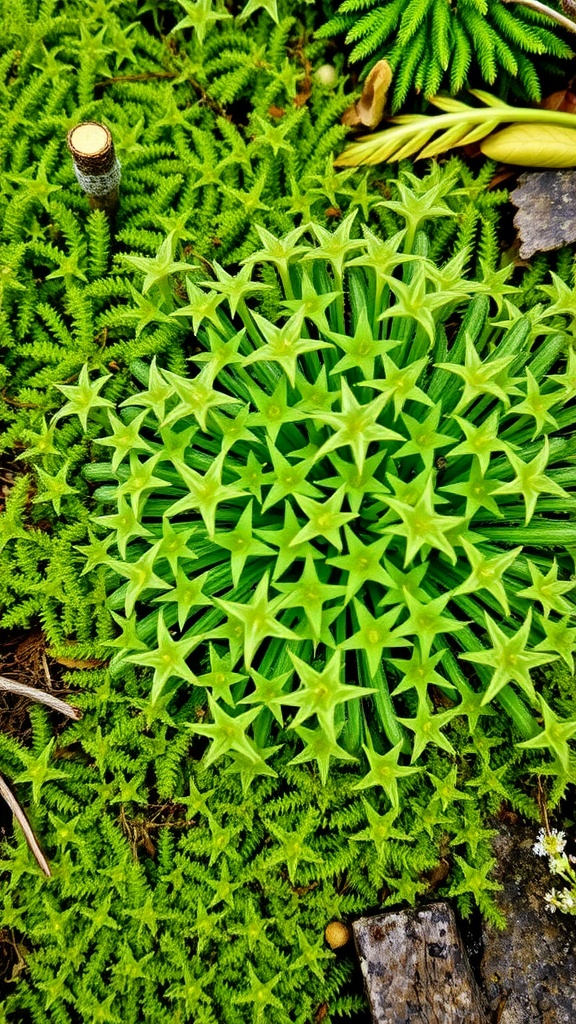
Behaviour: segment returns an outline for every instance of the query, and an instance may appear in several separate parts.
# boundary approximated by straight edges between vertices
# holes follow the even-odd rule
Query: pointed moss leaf
[[[252,668],[249,675],[255,686],[255,690],[237,702],[241,704],[257,704],[270,710],[277,722],[282,726],[283,724],[282,705],[285,701],[286,694],[285,689],[287,683],[293,674],[292,670],[270,678],[263,675]]]
[[[389,493],[389,488],[379,479],[374,475],[386,456],[386,452],[377,452],[364,461],[363,469],[360,473],[355,463],[345,461],[334,453],[329,453],[329,460],[336,471],[336,475],[317,481],[319,485],[335,490],[341,486],[348,500],[349,505],[352,512],[358,512],[366,496]]]
[[[362,471],[370,443],[374,441],[402,440],[402,435],[378,423],[378,418],[386,402],[385,396],[374,399],[366,405],[360,405],[346,382],[345,378],[341,378],[341,412],[328,411],[320,412],[314,417],[321,423],[329,425],[334,431],[330,438],[322,445],[316,454],[315,461],[319,460],[326,453],[345,446],[350,448],[359,473]]]
[[[398,367],[389,356],[383,355],[382,359],[384,370],[382,379],[365,380],[365,385],[381,392],[386,404],[393,400],[395,419],[399,415],[407,401],[416,401],[432,407],[433,402],[417,383],[428,363],[428,359],[424,357],[413,362],[402,368]],[[401,434],[398,439],[402,439]]]
[[[151,537],[151,531],[141,523],[133,508],[127,503],[123,496],[119,494],[118,503],[118,513],[95,517],[95,522],[110,529],[115,531],[116,541],[120,554],[125,560],[127,543],[134,538],[144,538]]]
[[[213,543],[229,551],[233,585],[237,587],[246,562],[247,558],[273,556],[274,552],[272,548],[256,538],[253,534],[252,523],[252,514],[253,504],[251,500],[244,510],[233,530],[222,532],[215,532],[212,538]]]
[[[340,652],[334,652],[322,671],[318,672],[291,652],[289,653],[300,682],[300,687],[286,698],[286,703],[299,709],[290,727],[295,729],[314,714],[328,723],[332,723],[335,710],[339,705],[348,701],[360,698],[374,692],[374,689],[344,684],[340,680],[342,670]]]
[[[213,597],[214,604],[242,626],[243,636],[244,656],[246,667],[250,667],[255,653],[265,638],[275,637],[290,640],[295,638],[294,632],[280,623],[276,617],[278,612],[284,605],[284,596],[272,598],[268,597],[269,583],[269,577],[267,572],[260,581],[250,601],[246,603],[236,602]]]
[[[534,737],[516,745],[528,749],[542,749],[549,750],[561,763],[565,771],[569,771],[570,760],[572,753],[568,743],[576,734],[576,720],[562,720],[554,712],[541,695],[539,695],[539,700],[544,726],[543,730]]]
[[[186,659],[202,640],[202,635],[195,635],[177,641],[173,639],[165,623],[162,612],[158,615],[157,630],[157,647],[153,650],[146,653],[139,652],[127,657],[128,661],[154,668],[154,675],[151,696],[153,701],[160,695],[166,683],[173,677],[195,684],[197,678],[187,665]]]
[[[137,450],[152,453],[153,449],[147,441],[140,436],[140,430],[148,414],[146,409],[128,423],[115,416],[108,409],[108,413],[112,434],[106,437],[96,439],[96,443],[112,448],[112,469],[115,471],[124,458],[133,450]]]
[[[428,657],[436,637],[456,632],[464,628],[467,623],[458,620],[451,616],[443,614],[451,595],[447,593],[437,598],[422,602],[407,592],[405,598],[409,614],[409,618],[396,629],[399,636],[413,636],[417,639],[423,659]]]
[[[485,588],[499,603],[508,617],[510,612],[506,590],[502,578],[504,574],[516,561],[522,550],[521,546],[503,554],[490,557],[471,544],[465,538],[461,538],[461,544],[465,551],[472,570],[468,578],[452,592],[454,597],[460,594],[476,593]]]
[[[291,505],[286,501],[284,508],[284,523],[281,528],[263,529],[255,531],[266,543],[279,549],[276,558],[276,562],[272,577],[274,580],[282,576],[285,572],[295,561],[309,557],[317,559],[322,557],[321,553],[310,543],[306,540],[297,540],[301,531],[301,526]]]
[[[385,754],[380,754],[368,747],[364,746],[364,750],[369,764],[369,773],[352,788],[356,790],[362,790],[376,786],[384,790],[393,808],[399,811],[400,799],[398,781],[423,770],[419,768],[398,764],[402,743],[398,744]]]
[[[37,472],[42,488],[33,499],[34,504],[51,503],[56,513],[60,514],[62,499],[68,496],[76,493],[76,489],[67,482],[67,475],[69,471],[69,463],[65,463],[54,476],[50,474],[40,467],[37,467]]]
[[[332,347],[331,343],[302,337],[302,313],[296,314],[287,321],[282,327],[278,328],[257,313],[253,313],[254,318],[266,343],[244,359],[245,368],[258,361],[279,363],[292,387],[294,387],[298,365],[298,358],[305,354]]]
[[[435,510],[435,499],[432,476],[430,476],[421,496],[414,506],[387,496],[383,499],[402,521],[398,524],[383,527],[384,533],[406,537],[406,544],[404,566],[408,565],[425,545],[443,552],[456,564],[456,554],[448,534],[456,527],[460,527],[465,521],[465,517],[449,515],[438,515]]]
[[[347,761],[357,761],[357,759],[342,747],[322,728],[311,729],[301,726],[295,729],[298,736],[305,744],[304,748],[288,763],[293,764],[307,763],[314,760],[317,764],[323,786],[327,783],[331,759],[335,759]]]
[[[172,386],[181,402],[164,418],[163,426],[168,426],[188,416],[195,418],[203,431],[207,430],[207,416],[212,408],[220,409],[222,406],[238,404],[238,399],[212,387],[212,376],[209,366],[203,368],[197,376],[192,379],[188,379],[164,369],[163,375]]]
[[[118,496],[128,495],[136,518],[140,518],[147,499],[154,491],[166,488],[170,485],[166,480],[153,473],[161,460],[160,452],[155,454],[144,462],[140,461],[137,455],[131,450],[129,460],[130,468],[128,478],[118,487]]]
[[[175,465],[188,489],[188,494],[170,506],[166,514],[171,517],[186,511],[196,509],[200,512],[208,533],[212,537],[215,531],[215,524],[216,512],[221,503],[235,498],[244,496],[246,492],[233,484],[222,484],[222,477],[224,458],[223,454],[212,462],[207,472],[203,475],[179,460],[175,460]]]
[[[400,343],[394,340],[383,341],[373,337],[374,333],[370,325],[366,310],[362,309],[359,316],[355,332],[353,337],[336,333],[330,331],[329,336],[345,354],[339,360],[331,371],[331,375],[342,374],[345,370],[359,369],[365,379],[374,377],[375,361]]]
[[[293,548],[297,547],[304,542],[319,537],[327,541],[338,550],[342,550],[341,528],[344,524],[357,518],[357,513],[340,512],[344,498],[343,489],[333,494],[327,501],[320,502],[302,495],[295,495],[299,505],[309,520],[296,534],[289,546]]]
[[[112,406],[112,402],[100,396],[100,391],[110,378],[110,374],[104,376],[95,381],[90,382],[88,367],[84,365],[80,372],[77,385],[56,384],[57,389],[62,392],[68,400],[54,416],[53,423],[63,417],[77,415],[85,432],[87,428],[88,416],[92,410]]]
[[[261,482],[271,485],[262,507],[262,512],[282,501],[289,495],[301,494],[309,497],[318,498],[323,494],[319,489],[307,480],[315,461],[311,458],[301,460],[292,465],[275,447],[270,446],[270,453],[274,471],[267,473]]]
[[[541,451],[529,463],[525,462],[511,451],[507,455],[515,474],[513,480],[503,484],[497,489],[496,494],[520,494],[525,504],[525,523],[528,524],[533,517],[538,499],[541,494],[550,494],[564,498],[570,498],[565,490],[545,473],[549,461],[550,451],[548,437],[545,437]]]
[[[171,586],[154,571],[157,554],[157,548],[151,548],[134,561],[124,561],[120,562],[111,560],[109,564],[117,573],[128,581],[125,596],[125,610],[127,618],[131,616],[136,603],[147,590],[169,590]]]
[[[350,527],[344,526],[345,534],[349,553],[326,560],[326,564],[345,570],[347,574],[345,597],[346,605],[368,580],[377,583],[388,589],[394,586],[393,580],[382,564],[383,555],[390,543],[390,537],[385,537],[370,544],[365,544],[355,535]]]
[[[377,617],[372,616],[368,609],[354,598],[354,607],[359,628],[353,635],[339,645],[340,650],[360,650],[366,653],[371,677],[375,676],[382,663],[384,649],[412,646],[410,641],[403,639],[401,634],[393,629],[401,609],[397,606],[386,613]]]
[[[390,840],[414,841],[414,837],[393,826],[399,814],[397,809],[393,808],[385,814],[379,814],[371,804],[363,796],[362,801],[364,806],[366,817],[369,823],[367,827],[349,837],[353,842],[373,842],[380,860],[384,858],[389,847]]]
[[[216,701],[220,700],[232,707],[234,703],[230,687],[247,678],[244,674],[231,671],[231,658],[229,654],[221,658],[214,646],[210,644],[209,648],[210,656],[210,671],[196,676],[195,681],[197,685],[209,688],[213,697]]]
[[[322,632],[322,619],[323,605],[327,602],[335,601],[339,603],[347,589],[343,586],[321,582],[316,569],[314,559],[308,554],[301,576],[298,581],[284,584],[280,583],[275,584],[277,590],[285,595],[283,607],[289,608],[299,607],[303,608],[315,638],[319,640]]]
[[[435,461],[436,453],[441,449],[453,444],[455,440],[453,436],[442,433],[437,430],[441,415],[441,408],[438,404],[423,420],[418,420],[404,412],[401,417],[409,433],[409,438],[394,454],[394,459],[405,458],[411,456],[419,456],[422,460],[426,469],[431,469]]]
[[[222,709],[212,697],[208,695],[209,708],[213,722],[208,724],[191,724],[187,727],[194,733],[209,738],[211,743],[205,759],[207,765],[211,764],[225,753],[236,751],[246,757],[249,761],[256,762],[261,758],[252,738],[247,735],[246,730],[259,714],[261,709],[255,708],[238,715],[231,715]]]
[[[545,617],[541,623],[546,638],[536,645],[535,650],[553,651],[562,658],[573,674],[574,670],[574,652],[576,648],[576,628],[569,625],[571,619],[568,615],[557,621]]]
[[[148,384],[147,389],[132,395],[121,404],[125,406],[144,406],[144,408],[151,409],[156,417],[161,422],[164,418],[165,404],[173,393],[172,386],[168,384],[161,371],[157,367],[155,356],[150,365]]]
[[[510,405],[510,394],[521,394],[515,386],[503,379],[513,360],[513,356],[496,357],[486,360],[482,360],[477,351],[471,338],[466,336],[466,350],[464,367],[460,364],[447,362],[440,362],[436,366],[460,377],[464,385],[460,399],[454,413],[455,415],[463,411],[478,397],[487,394],[499,399],[506,407]]]
[[[536,695],[530,673],[531,669],[557,660],[555,656],[528,650],[527,645],[531,627],[532,613],[530,609],[521,627],[512,635],[504,632],[486,612],[486,626],[492,647],[478,652],[466,652],[460,655],[462,659],[494,668],[494,672],[481,702],[486,705],[508,682],[515,682],[526,694],[532,703],[536,701]]]
[[[399,718],[399,722],[414,733],[414,742],[412,754],[412,762],[416,761],[431,742],[451,754],[455,754],[454,748],[445,735],[442,730],[458,713],[457,708],[441,713],[432,713],[428,699],[423,695],[419,695],[417,712],[414,718]]]

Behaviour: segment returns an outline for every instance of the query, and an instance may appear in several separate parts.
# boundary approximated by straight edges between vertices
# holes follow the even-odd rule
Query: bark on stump
[[[373,1017],[375,1024],[486,1024],[481,997],[468,962],[452,909],[443,901],[418,908],[388,913],[375,917],[359,919],[353,923],[354,936]]]
[[[560,913],[550,914],[546,909],[544,895],[558,880],[550,875],[547,859],[535,856],[532,850],[536,829],[519,826],[507,827],[500,825],[500,833],[492,843],[498,863],[494,875],[503,885],[503,891],[494,895],[507,920],[506,930],[500,931],[486,924],[483,931],[484,951],[481,966],[482,982],[490,1002],[493,1018],[500,1024],[576,1024],[576,918]]]

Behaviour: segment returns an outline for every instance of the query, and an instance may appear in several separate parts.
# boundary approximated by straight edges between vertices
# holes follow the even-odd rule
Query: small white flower
[[[564,888],[558,898],[558,905],[561,910],[566,913],[573,913],[576,908],[576,900],[568,888]]]
[[[553,887],[550,892],[546,893],[544,898],[547,906],[547,910],[552,914],[556,912],[557,906],[557,895],[556,891]]]
[[[552,874],[562,874],[570,869],[569,868],[568,860],[565,854],[560,856],[553,855],[549,855],[549,869]]]
[[[544,829],[540,829],[537,839],[536,843],[532,847],[534,854],[538,856],[545,856],[546,852],[543,845],[543,841],[545,837],[545,833]]]
[[[552,829],[548,834],[542,827],[538,834],[537,841],[533,846],[533,852],[538,856],[557,857],[562,854],[566,844],[565,832]]]

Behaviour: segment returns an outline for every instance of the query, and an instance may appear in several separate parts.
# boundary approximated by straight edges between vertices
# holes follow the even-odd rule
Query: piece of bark
[[[521,241],[520,256],[525,259],[532,257],[536,252],[553,250],[576,241],[576,205],[574,201],[574,195],[576,187],[576,170],[554,170],[525,173],[520,176],[518,186],[511,194],[511,200],[518,209],[513,221]]]
[[[375,917],[359,919],[353,923],[354,936],[372,1013],[374,1024],[487,1024],[481,997],[469,964],[461,937],[458,932],[453,911],[447,903],[441,901],[409,910],[393,911]]]
[[[574,1024],[576,1017],[576,920],[572,916],[547,911],[544,897],[553,885],[558,889],[558,879],[550,875],[547,858],[538,858],[532,851],[537,829],[517,825],[505,826],[500,823],[499,834],[493,842],[497,865],[493,875],[504,887],[494,897],[507,919],[506,930],[500,931],[486,923],[483,930],[483,955],[480,967],[484,989],[489,999],[491,1009],[498,1024]]]

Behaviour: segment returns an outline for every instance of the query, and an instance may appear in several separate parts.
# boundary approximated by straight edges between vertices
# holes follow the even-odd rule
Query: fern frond
[[[486,83],[492,84],[502,73],[530,86],[529,97],[536,98],[540,93],[540,76],[544,71],[541,61],[535,62],[533,55],[548,54],[557,58],[568,58],[571,51],[546,19],[523,7],[506,8],[500,0],[462,0],[456,5],[442,0],[345,0],[317,34],[320,39],[344,32],[346,45],[351,47],[350,59],[355,62],[371,60],[365,74],[378,59],[388,59],[394,73],[390,107],[393,113],[399,109],[410,91],[422,89],[427,99],[433,96],[441,85],[448,84],[453,92],[459,91],[466,83],[473,61]],[[423,47],[418,43],[419,59],[414,61],[413,48],[422,32],[426,41]]]

